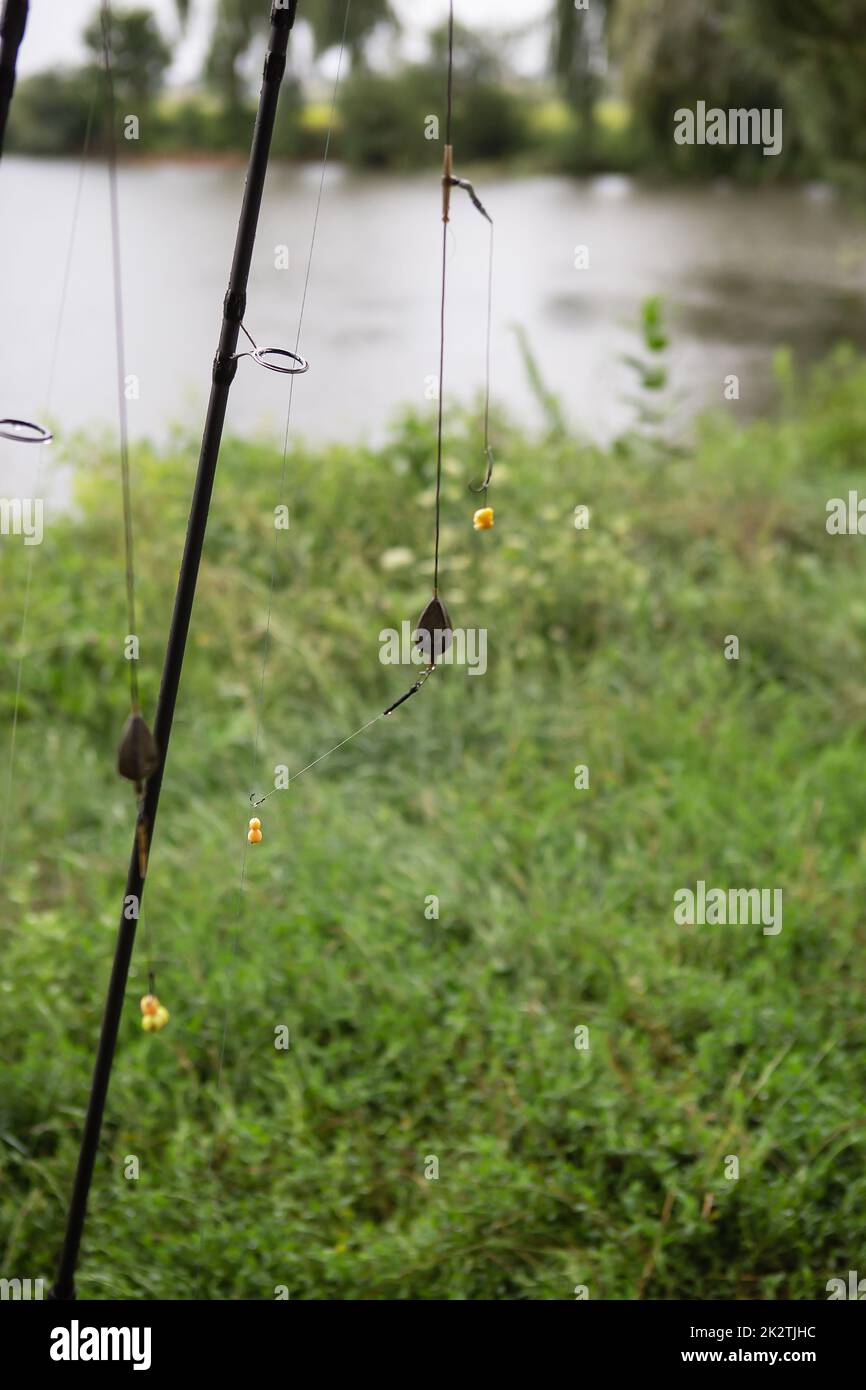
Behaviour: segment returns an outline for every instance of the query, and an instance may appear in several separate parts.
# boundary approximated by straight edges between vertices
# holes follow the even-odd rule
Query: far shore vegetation
[[[866,121],[862,101],[862,75],[866,67],[866,1],[818,0],[806,9],[777,0],[732,0],[696,6],[689,0],[669,0],[657,13],[642,0],[597,0],[581,9],[570,0],[552,0],[546,22],[547,68],[528,78],[516,61],[526,32],[456,30],[455,127],[459,130],[461,163],[500,162],[516,172],[615,173],[695,179],[725,177],[748,183],[821,179],[860,191],[866,167]],[[246,151],[254,108],[266,6],[259,0],[218,0],[202,70],[193,83],[181,88],[169,82],[171,62],[196,0],[178,0],[176,28],[161,27],[147,5],[114,9],[112,38],[119,119],[134,154],[173,158],[222,157]],[[387,0],[367,0],[352,7],[331,145],[331,156],[355,167],[396,171],[436,166],[441,159],[441,138],[445,29],[433,29],[421,61],[407,62],[398,23]],[[9,149],[20,154],[62,157],[101,152],[105,144],[102,36],[96,11],[83,30],[84,61],[20,78],[10,120]],[[297,23],[312,32],[315,62],[301,80],[291,58],[274,146],[276,158],[319,159],[331,121],[332,61],[342,33],[343,6],[330,0],[308,0]],[[781,148],[771,157],[752,144],[677,144],[675,113],[700,102],[721,111],[780,111],[784,122]]]

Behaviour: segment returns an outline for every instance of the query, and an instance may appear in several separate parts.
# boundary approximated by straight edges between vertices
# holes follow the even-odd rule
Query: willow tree
[[[785,113],[817,171],[863,184],[866,165],[866,0],[761,0],[761,5],[750,5],[741,0],[736,8],[737,30],[744,46],[759,50],[781,89]]]
[[[563,96],[579,118],[583,139],[592,140],[594,108],[600,94],[606,54],[605,32],[613,6],[613,0],[601,5],[576,6],[575,0],[554,0],[551,18],[551,37],[550,58],[552,73]]]
[[[239,105],[243,89],[241,65],[256,32],[266,27],[268,15],[260,0],[217,0],[214,24],[205,65],[205,75],[229,107]],[[368,42],[373,31],[380,25],[396,26],[397,22],[389,0],[352,0],[346,27],[346,46],[354,70],[363,63]],[[346,18],[346,0],[306,0],[299,16],[311,26],[317,55],[340,43]],[[183,19],[191,9],[193,0],[176,0]]]
[[[121,96],[134,100],[141,106],[146,106],[160,90],[172,58],[171,49],[163,37],[152,13],[147,7],[115,11],[111,17],[112,67],[116,89]],[[88,23],[82,36],[94,68],[101,71],[103,56],[103,34],[101,16],[97,11]]]
[[[396,29],[398,22],[389,0],[352,0],[346,31],[346,45],[354,70],[364,63],[368,41],[374,30],[381,25]],[[317,54],[322,53],[341,42],[346,15],[346,0],[309,0],[304,6],[304,13],[312,28]]]
[[[763,173],[780,171],[783,161],[755,159],[755,151],[715,146],[693,147],[674,144],[674,111],[703,100],[709,108],[773,108],[782,105],[777,81],[765,50],[745,37],[741,17],[749,0],[655,0],[650,9],[644,0],[617,0],[609,35],[611,54],[632,111],[633,124],[650,154],[659,162],[710,173],[729,171],[749,160]],[[785,163],[791,150],[785,130]]]

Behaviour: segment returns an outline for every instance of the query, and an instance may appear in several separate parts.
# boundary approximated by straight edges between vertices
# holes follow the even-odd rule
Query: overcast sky
[[[19,71],[23,74],[81,60],[82,50],[79,38],[82,29],[97,7],[96,0],[31,0],[28,28],[19,57]],[[456,0],[457,20],[483,33],[495,34],[505,29],[525,29],[526,37],[516,46],[513,56],[517,66],[528,73],[542,67],[547,41],[544,27],[539,23],[551,10],[551,0]],[[192,19],[187,33],[179,43],[169,80],[183,83],[198,76],[215,0],[192,0]],[[411,57],[423,52],[421,35],[447,17],[447,0],[391,0],[407,32],[406,46]],[[149,0],[169,41],[177,34],[175,0]]]

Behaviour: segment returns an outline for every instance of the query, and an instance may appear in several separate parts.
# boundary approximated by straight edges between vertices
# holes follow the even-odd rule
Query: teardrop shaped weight
[[[158,748],[146,723],[140,713],[133,713],[128,718],[123,730],[118,751],[117,768],[121,776],[135,783],[143,783],[157,768],[160,760]]]
[[[433,597],[427,605],[418,621],[414,635],[414,640],[428,662],[435,662],[448,650],[452,642],[452,628],[451,621],[444,603],[437,597]]]

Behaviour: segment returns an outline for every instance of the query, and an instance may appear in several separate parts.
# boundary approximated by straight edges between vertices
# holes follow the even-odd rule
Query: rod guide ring
[[[0,437],[8,439],[15,442],[40,444],[51,441],[53,437],[52,433],[44,427],[34,422],[9,417],[0,420]]]
[[[305,373],[309,368],[309,362],[297,353],[285,349],[274,347],[260,347],[241,320],[239,327],[251,345],[251,350],[234,355],[236,361],[245,356],[249,356],[259,365],[269,370],[282,374],[292,375]],[[293,365],[282,365],[266,359],[276,357],[287,359]]]
[[[285,349],[270,347],[257,347],[249,354],[257,364],[269,370],[284,374],[303,374],[309,370],[309,362],[298,354]],[[275,362],[265,360],[269,357],[277,357],[288,359],[292,365],[281,365]]]

